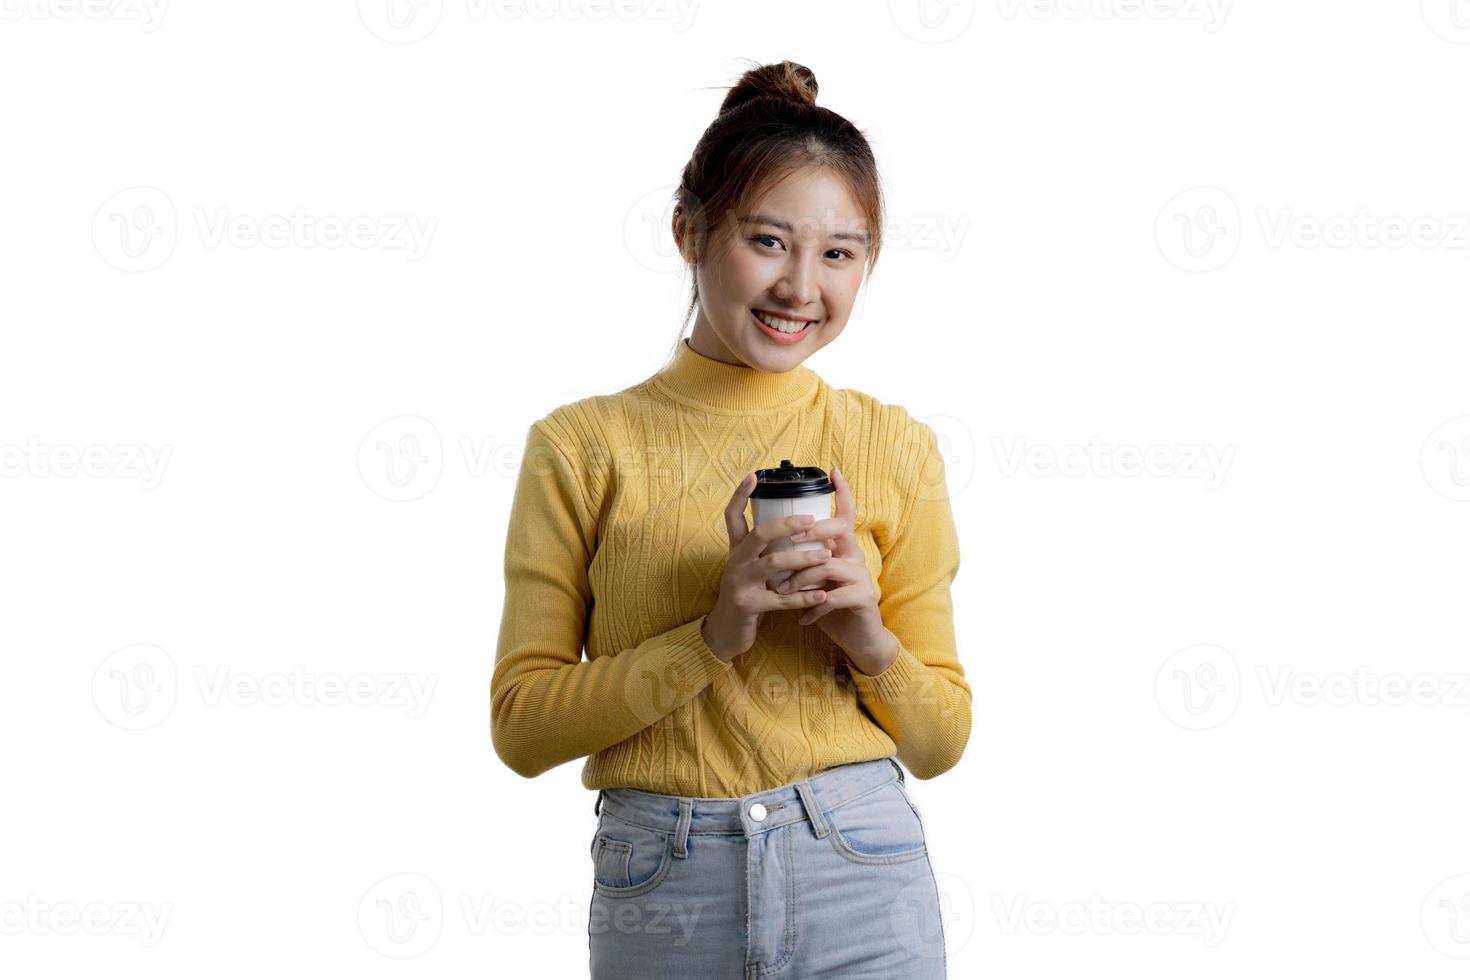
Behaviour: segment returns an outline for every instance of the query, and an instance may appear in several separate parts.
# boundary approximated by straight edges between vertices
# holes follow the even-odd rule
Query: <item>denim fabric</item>
[[[902,767],[891,757],[833,767],[807,779],[739,798],[676,797],[623,788],[604,789],[598,794],[598,824],[591,843],[593,890],[588,922],[591,980],[652,980],[667,977],[730,980],[769,978],[855,980],[943,980],[947,973],[937,885],[930,865],[922,820],[907,794]]]

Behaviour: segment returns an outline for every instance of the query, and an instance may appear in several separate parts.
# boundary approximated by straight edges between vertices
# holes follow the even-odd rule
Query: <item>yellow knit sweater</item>
[[[634,387],[560,406],[530,426],[509,518],[504,560],[505,592],[491,692],[492,745],[508,767],[527,778],[583,756],[582,784],[589,789],[625,786],[668,795],[734,798],[799,780],[839,764],[895,755],[916,778],[932,778],[957,764],[969,737],[971,693],[957,655],[950,588],[959,566],[958,542],[934,432],[903,409],[854,390],[832,388],[807,366],[776,374],[700,356],[685,341],[672,363]],[[863,674],[816,624],[801,626],[793,609],[765,613],[753,648],[727,663],[714,656],[700,630],[716,599],[730,544],[722,512],[741,476],[784,460],[841,470],[853,491],[856,535],[878,592],[881,619],[901,643],[897,660],[874,677]]]

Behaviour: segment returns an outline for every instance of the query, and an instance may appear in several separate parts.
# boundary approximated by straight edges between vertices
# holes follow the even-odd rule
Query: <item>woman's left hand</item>
[[[804,586],[829,582],[824,601],[802,612],[798,622],[803,625],[814,623],[851,657],[871,663],[887,655],[894,638],[882,623],[873,582],[855,535],[854,522],[855,508],[849,487],[838,468],[831,473],[835,491],[836,516],[816,522],[805,531],[791,536],[792,542],[825,541],[833,555],[825,562],[797,572],[779,586],[777,591],[786,593]]]

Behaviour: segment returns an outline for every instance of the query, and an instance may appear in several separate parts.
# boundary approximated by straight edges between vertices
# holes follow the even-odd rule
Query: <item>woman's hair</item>
[[[876,161],[864,135],[843,116],[815,104],[819,86],[810,68],[788,61],[750,68],[729,90],[714,121],[705,129],[685,167],[673,201],[683,209],[674,219],[686,241],[685,257],[691,271],[709,255],[709,244],[719,236],[711,231],[721,226],[733,229],[733,218],[746,215],[753,201],[789,174],[812,167],[825,168],[846,182],[864,217],[870,241],[865,263],[870,274],[880,251],[883,222],[883,201]],[[688,326],[699,303],[698,276],[693,274],[691,298],[680,333]]]

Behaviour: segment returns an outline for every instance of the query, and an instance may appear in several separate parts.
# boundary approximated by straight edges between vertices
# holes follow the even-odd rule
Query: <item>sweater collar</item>
[[[802,364],[784,373],[768,372],[743,365],[733,365],[702,355],[689,346],[687,337],[680,342],[673,360],[651,378],[656,387],[674,399],[703,409],[732,414],[768,411],[784,408],[809,399],[816,391],[820,379],[814,371]]]

